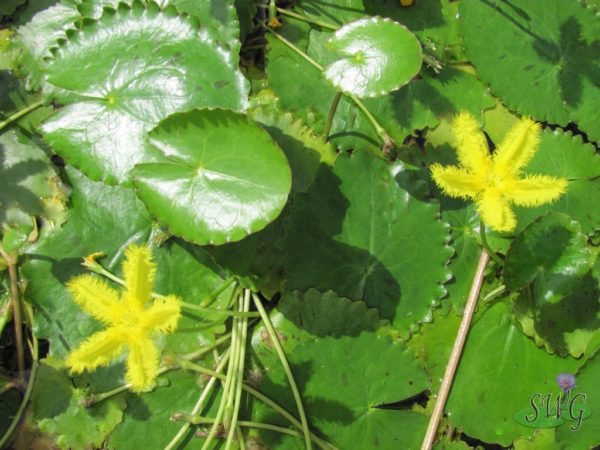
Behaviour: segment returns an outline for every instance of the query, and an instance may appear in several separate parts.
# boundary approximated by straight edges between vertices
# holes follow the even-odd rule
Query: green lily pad
[[[122,3],[117,11],[106,10],[98,21],[87,20],[80,29],[68,35],[68,39],[57,49],[48,69],[48,81],[53,87],[46,87],[47,92],[58,102],[66,106],[55,113],[42,127],[47,142],[67,161],[95,180],[103,180],[110,184],[130,181],[129,172],[135,164],[154,160],[152,152],[143,146],[143,136],[171,113],[196,107],[220,107],[240,110],[246,107],[247,85],[230,53],[218,46],[210,33],[204,31],[190,18],[176,15],[173,7],[161,10],[153,2],[146,9],[137,1],[130,8]]]
[[[451,276],[445,265],[452,251],[446,244],[448,230],[445,224],[437,220],[438,206],[418,199],[397,184],[394,178],[402,169],[402,165],[392,166],[369,153],[357,151],[351,156],[340,156],[333,169],[323,166],[308,193],[296,195],[291,217],[286,223],[286,235],[281,245],[285,253],[284,267],[286,272],[288,290],[305,290],[312,287],[322,291],[332,290],[342,296],[355,300],[364,300],[368,306],[379,309],[382,317],[390,320],[403,336],[408,336],[419,323],[430,319],[431,309],[445,293],[441,284]]]
[[[201,390],[205,381],[198,374],[179,371],[167,374],[161,377],[161,385],[151,392],[139,395],[133,394],[126,394],[127,407],[122,421],[110,436],[108,442],[108,447],[121,450],[135,450],[147,447],[152,441],[152,448],[164,448],[178,432],[183,423],[169,420],[174,413],[182,413],[189,414],[200,395]],[[199,439],[194,437],[193,426],[177,448],[186,448],[193,449],[199,446]],[[216,416],[217,397],[216,401],[210,401],[203,412],[210,417]]]
[[[498,0],[466,0],[460,2],[460,28],[463,36],[467,54],[475,66],[480,77],[491,85],[492,90],[511,108],[522,114],[534,116],[538,120],[565,125],[569,121],[570,111],[579,109],[589,112],[589,103],[585,101],[583,96],[600,90],[597,84],[597,70],[592,61],[599,54],[597,20],[593,12],[579,2],[567,2],[560,0],[541,2],[534,0],[520,1],[518,5]],[[590,100],[597,98],[595,93]]]
[[[92,446],[96,448],[101,447],[106,438],[121,421],[126,404],[123,396],[114,397],[90,407],[86,407],[83,402],[87,394],[83,389],[75,388],[61,361],[53,358],[47,358],[41,362],[35,386],[32,395],[30,407],[33,418],[42,432],[53,437],[60,449],[86,450]]]
[[[436,309],[433,313],[432,321],[423,325],[419,331],[412,336],[408,346],[414,351],[417,358],[421,361],[425,368],[431,385],[432,392],[437,392],[446,368],[451,350],[458,331],[461,320],[459,316],[451,311],[446,312]]]
[[[363,332],[357,336],[325,337],[298,346],[288,356],[291,368],[300,390],[309,421],[317,433],[339,448],[381,449],[416,448],[421,442],[427,423],[427,417],[411,410],[410,398],[424,391],[428,386],[424,370],[411,352],[386,337],[379,337],[373,333]],[[295,411],[294,403],[286,385],[284,370],[278,365],[267,368],[267,375],[260,384],[260,390],[283,405],[289,411]],[[296,449],[301,448],[302,440],[260,430],[261,438],[272,448]],[[271,410],[257,405],[254,420],[287,425]],[[405,399],[408,406],[400,409],[384,408],[380,406],[395,403]],[[377,360],[372,359],[377,354]]]
[[[578,358],[584,355],[588,357],[598,345],[594,340],[600,332],[600,290],[594,277],[589,272],[569,294],[556,303],[537,305],[532,291],[526,290],[522,292],[512,305],[515,316],[520,323],[524,333],[533,338],[538,346],[543,347],[550,353],[557,353],[562,356],[569,355]]]
[[[153,0],[159,5],[164,8],[170,5],[175,6],[179,12],[195,17],[206,27],[211,29],[211,33],[214,37],[218,37],[218,43],[227,44],[236,56],[239,52],[239,26],[233,4],[233,0]],[[81,15],[95,19],[99,19],[102,15],[105,8],[118,9],[120,3],[124,2],[131,5],[133,0],[84,0],[78,8]]]
[[[263,228],[278,216],[286,202],[291,186],[291,176],[290,169],[284,154],[265,131],[245,116],[226,110],[194,110],[189,112],[173,115],[149,133],[149,142],[163,157],[163,162],[140,164],[134,169],[135,183],[139,195],[151,212],[175,234],[198,244],[220,244],[238,240]]]
[[[420,71],[422,58],[420,43],[412,33],[399,23],[386,19],[374,17],[357,20],[345,25],[337,31],[327,42],[328,49],[344,56],[324,68],[323,74],[335,87],[343,92],[360,97],[377,97],[398,89],[410,81]]]
[[[494,306],[475,317],[457,373],[455,377],[446,410],[451,425],[462,429],[466,435],[486,442],[509,446],[517,438],[531,436],[535,431],[518,423],[514,416],[520,411],[530,406],[532,396],[537,393],[557,395],[559,388],[554,378],[561,373],[574,373],[578,367],[582,365],[582,361],[548,354],[545,350],[538,348],[533,341],[521,333],[518,326],[513,320],[508,307],[505,302],[498,302]],[[478,405],[486,414],[473,414],[473,405]]]
[[[556,303],[572,292],[592,266],[592,252],[587,246],[587,237],[581,233],[581,226],[564,214],[556,213],[551,213],[542,217],[527,227],[512,243],[507,253],[504,270],[504,282],[509,289],[517,290],[531,286],[535,304],[540,306],[546,303]]]
[[[47,65],[47,58],[51,56],[50,49],[57,45],[57,39],[64,38],[66,30],[74,28],[74,24],[80,17],[75,4],[68,2],[61,2],[43,9],[26,21],[21,18],[22,22],[17,30],[17,40],[25,52],[19,58],[20,66],[18,71],[23,73],[27,79],[27,88],[34,90],[41,89]],[[37,4],[41,2],[29,2]]]
[[[28,137],[22,132],[12,129],[0,134],[0,227],[19,227],[31,228],[34,216],[44,216],[49,226],[60,224],[62,220],[62,214],[66,197],[62,183],[56,171],[40,143]]]
[[[332,291],[322,293],[313,288],[305,292],[294,291],[284,293],[276,308],[271,314],[271,320],[277,324],[277,331],[285,337],[285,352],[293,351],[295,345],[326,336],[337,338],[343,336],[356,336],[363,331],[375,332],[380,325],[379,312],[373,308],[368,308],[364,302],[354,301],[340,297]]]

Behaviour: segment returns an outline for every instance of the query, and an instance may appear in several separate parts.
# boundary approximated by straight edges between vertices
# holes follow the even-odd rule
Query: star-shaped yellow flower
[[[156,267],[152,259],[151,251],[148,247],[132,245],[126,249],[123,267],[125,288],[120,295],[105,282],[93,275],[88,274],[75,277],[67,283],[67,288],[75,301],[82,309],[106,325],[106,329],[91,336],[68,355],[66,362],[72,373],[78,373],[107,365],[128,348],[126,379],[134,391],[144,391],[153,388],[158,373],[159,365],[159,352],[151,337],[156,333],[169,333],[176,329],[181,313],[181,301],[175,296],[171,295],[154,300],[151,304],[151,296],[155,275]]]
[[[444,193],[452,197],[469,198],[475,200],[483,222],[498,231],[512,231],[516,226],[516,218],[510,207],[511,203],[520,206],[537,206],[557,199],[567,188],[567,180],[545,175],[530,175],[520,176],[520,171],[531,159],[535,153],[540,140],[540,125],[528,118],[523,118],[512,128],[494,153],[490,155],[485,135],[480,131],[479,126],[473,116],[466,112],[462,112],[454,119],[453,130],[458,144],[457,151],[459,166],[442,166],[436,163],[431,166],[432,177]]]

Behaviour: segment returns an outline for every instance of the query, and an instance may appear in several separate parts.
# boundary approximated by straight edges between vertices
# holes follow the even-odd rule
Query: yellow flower
[[[154,300],[151,304],[151,294],[154,281],[156,268],[150,249],[144,246],[130,245],[125,252],[125,260],[123,264],[124,282],[125,287],[121,295],[98,277],[88,274],[75,277],[67,283],[67,288],[75,301],[82,309],[106,325],[106,329],[91,336],[68,355],[66,362],[72,373],[80,373],[86,370],[93,370],[100,366],[105,366],[121,355],[124,350],[128,349],[126,379],[134,391],[143,391],[151,389],[154,385],[159,369],[159,352],[151,337],[156,333],[169,333],[176,329],[181,313],[181,301],[175,296],[171,295]]]
[[[443,166],[436,164],[431,166],[432,177],[444,192],[451,197],[472,198],[476,203],[483,222],[498,231],[512,231],[516,226],[516,218],[510,207],[511,203],[520,206],[536,206],[556,200],[567,188],[567,180],[545,175],[530,175],[520,176],[520,170],[532,159],[540,140],[540,125],[528,118],[523,118],[512,128],[491,157],[489,152],[485,135],[480,131],[477,121],[468,112],[462,112],[454,119],[453,128],[458,144],[457,153],[460,166]]]

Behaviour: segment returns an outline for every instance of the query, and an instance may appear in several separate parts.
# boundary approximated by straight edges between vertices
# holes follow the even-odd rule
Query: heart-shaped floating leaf
[[[590,270],[592,263],[592,255],[586,244],[588,239],[581,231],[580,225],[562,213],[549,213],[530,225],[513,242],[507,253],[504,274],[505,283],[511,289],[520,289],[532,284],[534,296],[537,304],[552,303],[559,301],[567,295],[578,285],[585,274]]]
[[[198,244],[220,244],[238,240],[263,228],[278,216],[286,202],[291,186],[291,174],[289,165],[283,153],[266,132],[244,115],[224,110],[194,110],[170,116],[149,133],[149,143],[165,156],[163,162],[140,164],[133,170],[134,182],[140,197],[153,215],[170,228],[173,233]]]
[[[349,23],[338,30],[328,42],[329,48],[341,54],[341,58],[328,65],[323,72],[324,76],[338,89],[346,93],[362,97],[374,97],[383,95],[399,88],[410,81],[421,69],[422,55],[421,47],[415,36],[402,25],[391,20],[375,17],[362,19]]]
[[[137,163],[153,161],[152,157],[142,144],[144,134],[172,113],[196,107],[220,107],[241,110],[246,106],[246,84],[230,53],[218,46],[209,31],[200,29],[192,19],[177,15],[173,7],[162,10],[152,2],[146,9],[137,1],[130,8],[122,3],[117,11],[107,10],[98,21],[85,21],[81,29],[71,34],[66,42],[58,50],[48,70],[48,81],[54,86],[50,93],[59,102],[66,105],[44,124],[45,138],[62,157],[94,180],[102,179],[108,183],[129,181],[129,170]]]
[[[364,300],[367,305],[379,309],[382,318],[389,319],[402,336],[406,337],[417,329],[418,323],[430,320],[432,307],[447,291],[440,285],[451,277],[446,265],[452,251],[446,244],[448,236],[448,226],[438,220],[439,206],[412,195],[397,182],[406,169],[400,164],[391,165],[367,152],[355,151],[352,156],[340,155],[332,169],[323,164],[307,194],[296,194],[290,218],[285,221],[286,234],[281,243],[285,256],[284,267],[287,276],[286,289],[305,291],[311,287],[323,291],[332,290],[341,296],[354,300]]]

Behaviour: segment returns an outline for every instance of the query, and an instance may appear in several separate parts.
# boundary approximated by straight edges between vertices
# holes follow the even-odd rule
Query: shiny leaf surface
[[[153,160],[153,156],[143,145],[143,136],[162,119],[175,112],[195,107],[222,107],[240,110],[246,106],[246,83],[237,68],[231,54],[218,46],[210,33],[204,32],[189,18],[176,15],[173,9],[160,10],[154,3],[146,9],[135,1],[131,8],[121,5],[116,12],[107,9],[99,21],[86,21],[82,28],[70,34],[67,41],[57,49],[48,69],[49,93],[56,101],[67,106],[57,111],[43,126],[46,141],[66,160],[94,180],[103,180],[111,184],[129,181],[129,171],[135,164]]]
[[[591,268],[593,259],[591,250],[587,246],[587,237],[582,234],[579,224],[563,214],[555,213],[550,213],[528,226],[512,243],[507,253],[504,271],[504,280],[508,288],[516,290],[531,286],[535,303],[539,306],[545,303],[555,303],[571,292]]]
[[[322,73],[335,87],[343,92],[361,97],[377,97],[398,89],[412,79],[419,71],[421,67],[421,47],[415,36],[403,26],[393,21],[379,18],[366,18],[348,24],[339,29],[327,42],[327,47],[333,52],[343,56],[339,59],[329,64]]]
[[[198,244],[220,244],[238,240],[263,228],[278,216],[284,205],[291,187],[291,176],[290,169],[284,154],[265,131],[245,116],[225,110],[194,110],[172,116],[159,124],[149,135],[149,144],[163,156],[161,162],[138,165],[134,170],[135,184],[139,195],[151,212],[175,234]]]

